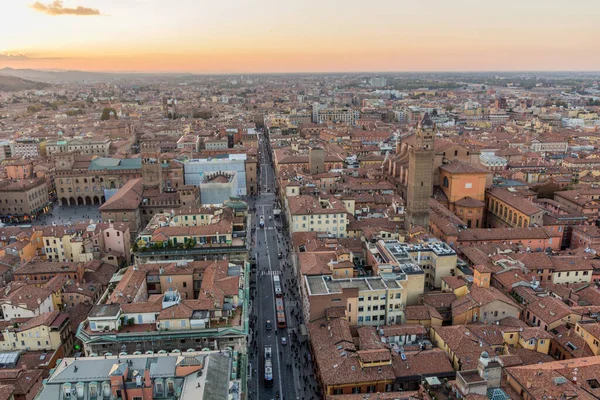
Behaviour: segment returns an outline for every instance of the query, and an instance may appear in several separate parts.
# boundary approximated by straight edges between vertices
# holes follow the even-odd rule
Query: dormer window
[[[66,383],[64,384],[63,385],[63,390],[64,396],[65,398],[76,397],[76,389],[72,387],[71,383]]]
[[[156,379],[155,382],[155,395],[158,397],[163,397],[164,395],[164,388],[162,379]]]

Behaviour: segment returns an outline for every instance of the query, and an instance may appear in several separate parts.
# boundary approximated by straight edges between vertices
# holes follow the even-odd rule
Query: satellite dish
[[[182,117],[181,120],[182,122],[185,121],[185,117]]]

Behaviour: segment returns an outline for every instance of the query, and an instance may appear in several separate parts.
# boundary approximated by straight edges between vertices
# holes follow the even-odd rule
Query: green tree
[[[41,106],[39,105],[31,105],[27,107],[27,110],[29,113],[33,113],[41,111]]]
[[[111,107],[105,107],[103,110],[101,117],[101,121],[105,121],[110,119],[111,115],[111,112],[113,112],[114,118],[117,119],[118,119],[117,114],[115,109]]]

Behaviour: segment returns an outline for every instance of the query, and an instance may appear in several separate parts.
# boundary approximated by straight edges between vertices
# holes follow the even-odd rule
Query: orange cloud
[[[38,1],[37,1],[29,6],[37,11],[51,16],[66,15],[91,16],[100,15],[100,11],[97,9],[80,6],[73,8],[63,7],[63,4],[61,0],[56,0],[49,4],[44,4]]]
[[[27,60],[28,58],[25,54],[19,53],[4,53],[0,52],[0,61],[14,61]]]

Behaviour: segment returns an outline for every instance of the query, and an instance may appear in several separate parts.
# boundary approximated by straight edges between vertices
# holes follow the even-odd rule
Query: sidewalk
[[[299,283],[296,278],[296,285],[293,284],[295,276],[293,272],[291,257],[293,252],[291,238],[288,232],[281,229],[281,233],[278,238],[277,242],[279,250],[285,255],[280,261],[282,269],[282,284],[287,286],[284,292],[286,295],[286,307],[288,322],[288,336],[290,339],[294,360],[286,360],[289,365],[285,366],[292,369],[297,389],[297,399],[309,400],[322,398],[319,387],[314,376],[314,368],[310,354],[309,345],[309,339],[301,336],[299,330],[299,324],[303,323],[302,300],[300,296]],[[280,220],[276,220],[276,228],[282,228],[282,224]],[[291,311],[296,309],[296,317],[292,317]]]

